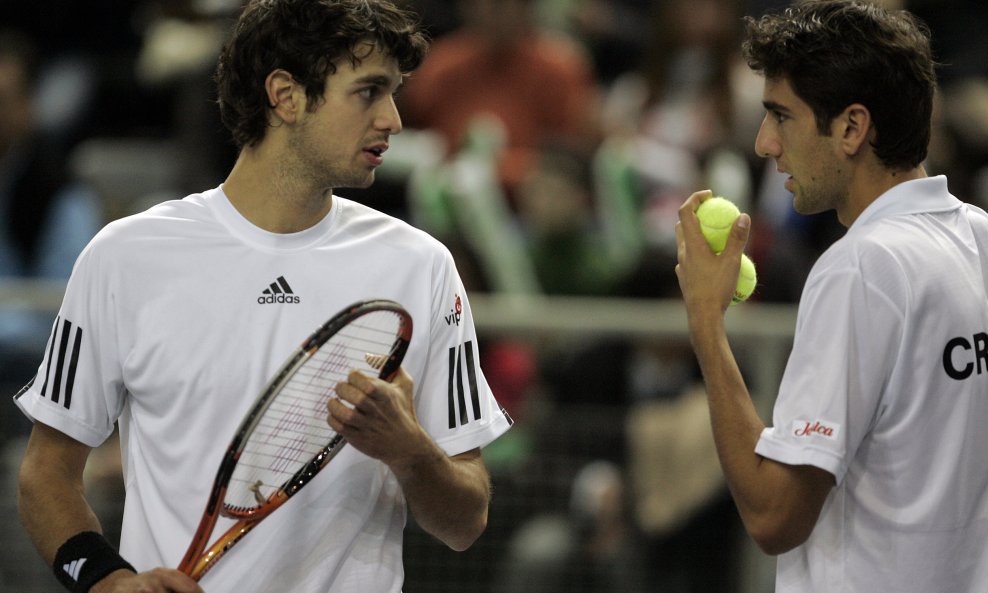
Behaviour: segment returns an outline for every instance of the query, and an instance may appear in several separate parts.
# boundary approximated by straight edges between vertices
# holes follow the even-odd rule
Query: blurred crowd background
[[[737,202],[755,221],[747,250],[760,269],[754,303],[795,303],[811,264],[843,231],[833,214],[798,216],[773,163],[757,158],[752,147],[762,116],[761,79],[749,72],[740,55],[741,18],[786,7],[784,0],[397,0],[420,15],[434,42],[431,52],[397,97],[405,129],[395,137],[373,188],[338,191],[425,229],[450,247],[471,293],[653,299],[676,298],[674,225],[679,204],[694,190],[708,188]],[[571,341],[494,337],[484,344],[484,369],[499,398],[517,420],[516,428],[486,453],[496,481],[491,528],[475,549],[461,555],[449,554],[409,527],[407,591],[739,592],[742,537],[716,463],[692,355],[686,343],[605,338]],[[104,223],[156,204],[221,184],[237,154],[218,118],[211,78],[215,58],[242,0],[0,0],[0,285],[13,279],[65,280],[79,251]],[[885,0],[885,4],[911,10],[928,23],[942,68],[928,172],[949,175],[951,191],[963,200],[988,207],[988,5],[981,0]],[[8,397],[30,378],[42,356],[54,312],[27,311],[0,305],[0,384]],[[29,427],[9,402],[0,407],[0,517],[14,523],[14,470]],[[0,590],[21,593],[57,590],[21,533],[0,565]],[[91,478],[111,533],[119,512],[119,477],[112,448],[96,460]]]

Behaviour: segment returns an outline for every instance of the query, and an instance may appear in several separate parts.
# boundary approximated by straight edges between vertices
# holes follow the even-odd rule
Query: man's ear
[[[847,156],[856,156],[864,146],[871,146],[875,138],[875,132],[870,112],[864,105],[857,103],[848,106],[836,119],[834,124],[837,128],[833,131],[840,141],[840,145]]]
[[[265,89],[269,107],[274,120],[272,125],[278,125],[282,122],[290,124],[295,123],[299,115],[305,108],[304,90],[289,72],[282,69],[277,69],[268,74],[265,80]]]

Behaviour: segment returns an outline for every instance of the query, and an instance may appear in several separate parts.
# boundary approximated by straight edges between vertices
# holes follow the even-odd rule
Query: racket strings
[[[244,446],[226,494],[225,507],[241,513],[260,507],[290,481],[298,470],[323,451],[337,435],[328,424],[328,400],[335,395],[335,384],[345,380],[350,370],[357,369],[376,376],[378,370],[389,355],[399,331],[400,317],[391,311],[374,311],[360,317],[333,335],[301,363],[273,397]]]

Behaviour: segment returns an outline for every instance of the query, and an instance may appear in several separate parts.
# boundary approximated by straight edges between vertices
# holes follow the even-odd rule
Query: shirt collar
[[[872,221],[899,215],[947,211],[961,207],[963,203],[948,192],[946,176],[941,175],[908,181],[898,184],[881,195],[871,203],[851,225],[851,229],[865,225]]]

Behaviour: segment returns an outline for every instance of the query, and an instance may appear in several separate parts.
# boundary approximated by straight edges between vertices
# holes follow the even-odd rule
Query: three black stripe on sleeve
[[[473,418],[478,421],[481,417],[481,409],[476,374],[475,361],[472,341],[468,341],[458,348],[449,348],[448,398],[449,428],[454,428],[457,424],[457,410],[459,414],[459,425],[463,425],[469,422],[463,376],[463,368],[465,365],[467,372],[467,382],[466,386],[469,390],[473,413]]]
[[[55,322],[49,342],[49,347],[41,393],[42,397],[50,397],[53,403],[60,403],[67,409],[71,407],[72,396],[76,372],[81,349],[83,332],[82,328],[65,319],[57,318]]]

